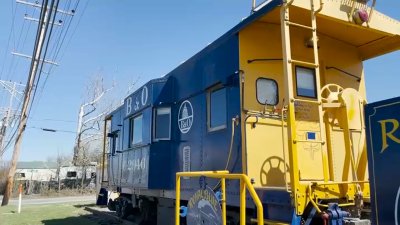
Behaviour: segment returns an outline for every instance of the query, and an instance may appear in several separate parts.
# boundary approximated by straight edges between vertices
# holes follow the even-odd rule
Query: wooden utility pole
[[[57,0],[51,0],[50,7],[48,7],[49,0],[44,0],[42,5],[39,22],[33,54],[30,69],[29,75],[27,83],[25,90],[25,94],[20,118],[19,124],[12,157],[11,165],[7,179],[5,191],[4,196],[2,202],[2,206],[8,205],[9,199],[11,195],[13,186],[15,173],[17,164],[19,157],[21,145],[28,117],[29,108],[32,92],[36,78],[37,73],[41,59],[40,59],[44,42],[45,42],[47,32],[52,12],[53,12],[54,2]]]

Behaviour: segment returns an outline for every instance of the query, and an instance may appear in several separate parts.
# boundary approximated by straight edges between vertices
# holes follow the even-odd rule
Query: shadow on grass
[[[84,215],[75,217],[70,217],[59,219],[54,219],[40,221],[45,225],[61,225],[80,224],[89,224],[87,225],[101,224],[90,220],[90,219],[87,215]]]
[[[88,214],[90,215],[83,215],[74,217],[70,217],[59,219],[54,219],[40,221],[45,225],[78,225],[82,224],[89,225],[118,225],[123,224],[123,222],[105,217],[101,217]]]
[[[97,207],[95,203],[90,203],[86,204],[79,204],[73,206],[77,208],[92,207]]]
[[[84,208],[84,210],[90,213],[90,214],[64,218],[58,219],[53,219],[40,221],[45,225],[78,225],[82,224],[89,225],[110,225],[131,224],[127,221],[124,221],[120,220],[114,216],[115,213],[108,211],[100,211],[95,209],[97,208],[94,208],[95,204],[87,204],[83,205],[74,205],[75,207],[80,208]]]

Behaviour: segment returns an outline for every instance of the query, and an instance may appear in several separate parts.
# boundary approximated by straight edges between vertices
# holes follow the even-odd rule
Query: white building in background
[[[44,182],[53,181],[58,181],[57,174],[57,163],[53,162],[31,161],[29,162],[18,162],[17,165],[16,176],[16,180],[25,181],[29,180],[34,181],[40,181]],[[60,180],[74,180],[82,178],[82,172],[84,172],[83,168],[80,166],[65,165],[60,167]],[[96,171],[97,163],[90,163],[90,165],[85,167],[86,173],[86,179],[96,178]]]
[[[83,167],[79,166],[62,166],[60,169],[60,177],[63,181],[64,179],[68,180],[81,179],[82,177],[83,172],[85,172]],[[85,167],[86,173],[86,174],[85,178],[88,179],[92,178],[96,178],[96,171],[97,163],[90,163],[90,165]]]
[[[28,162],[18,162],[17,165],[16,176],[16,180],[22,180],[43,181],[49,181],[55,179],[57,176],[57,164],[52,162],[32,161]]]

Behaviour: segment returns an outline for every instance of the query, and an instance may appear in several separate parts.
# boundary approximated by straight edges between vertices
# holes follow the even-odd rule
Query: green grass
[[[77,225],[83,224],[92,225],[99,225],[95,220],[91,219],[91,213],[85,210],[84,203],[67,203],[65,204],[34,205],[29,205],[23,206],[20,214],[17,213],[17,206],[12,206],[0,207],[0,225],[70,225],[68,224]]]

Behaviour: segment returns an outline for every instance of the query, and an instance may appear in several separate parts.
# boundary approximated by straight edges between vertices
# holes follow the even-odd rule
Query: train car
[[[123,105],[107,116],[103,170],[103,188],[114,196],[107,201],[122,219],[131,214],[139,224],[185,224],[189,225],[208,224],[290,224],[294,225],[345,224],[369,224],[370,187],[368,178],[364,110],[366,100],[363,61],[398,50],[400,46],[400,22],[375,10],[376,1],[356,0],[339,1],[335,0],[293,0],[287,1],[269,0],[253,8],[251,15],[201,51],[161,78],[150,81],[125,98]]]
[[[400,218],[399,210],[400,184],[399,175],[400,177],[399,164],[400,154],[399,150],[400,146],[400,131],[399,127],[400,115],[400,98],[395,98],[369,104],[366,106],[365,115],[367,139],[370,181],[371,185],[372,223],[378,225],[398,225]]]

